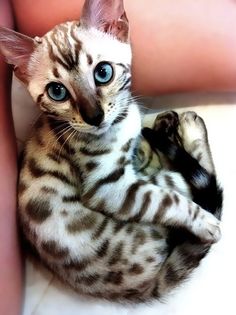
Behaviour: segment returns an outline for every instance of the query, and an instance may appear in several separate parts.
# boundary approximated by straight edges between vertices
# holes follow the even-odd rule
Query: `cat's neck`
[[[120,119],[115,120],[112,124],[107,131],[101,134],[91,134],[79,133],[76,145],[80,147],[80,146],[85,144],[90,147],[93,146],[93,147],[97,146],[102,147],[110,146],[112,143],[116,143],[117,147],[121,146],[125,143],[132,138],[136,138],[140,134],[141,126],[141,115],[136,103],[131,103],[127,109],[126,114]]]
[[[141,129],[141,115],[136,103],[131,103],[127,109],[127,111],[123,118],[118,120],[114,122],[110,128],[102,135],[93,141],[93,142],[97,142],[98,145],[106,145],[112,142],[115,142],[118,147],[124,145],[127,141],[127,140],[136,138],[139,136]]]

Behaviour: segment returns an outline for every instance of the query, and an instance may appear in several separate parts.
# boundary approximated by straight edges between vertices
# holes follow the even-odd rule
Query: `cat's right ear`
[[[85,0],[85,1],[80,20],[81,24],[87,27],[94,27],[103,32],[110,34],[122,42],[129,42],[129,23],[125,11],[124,7],[123,0]]]
[[[29,61],[32,54],[35,48],[35,40],[27,36],[4,27],[0,27],[0,54],[5,58],[7,63],[14,65],[14,71],[16,76],[23,82],[27,82],[28,75],[27,70]]]

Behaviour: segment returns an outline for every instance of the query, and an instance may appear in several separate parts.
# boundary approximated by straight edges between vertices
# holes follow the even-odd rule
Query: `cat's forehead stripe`
[[[69,70],[68,65],[58,56],[54,52],[53,48],[51,44],[47,38],[46,37],[46,42],[48,47],[48,51],[49,57],[52,61],[54,63],[58,63],[62,66],[67,70]]]
[[[75,42],[78,41],[80,41],[78,38],[76,34],[77,34],[76,30],[77,32],[79,25],[78,23],[74,23],[71,25],[70,34],[72,38],[73,38]]]
[[[65,23],[57,26],[45,37],[48,48],[50,58],[54,63],[57,62],[67,70],[70,71],[76,66],[78,66],[79,60],[79,54],[81,50],[82,46],[82,42],[76,37],[75,32],[75,24],[69,24]],[[92,58],[88,57],[88,62],[92,62]],[[69,41],[70,36],[73,40],[73,45],[70,40]]]
[[[67,28],[66,30],[63,26],[61,33],[60,31],[59,35],[57,30],[53,31],[51,37],[53,42],[56,44],[57,50],[60,55],[63,59],[66,65],[67,63],[68,70],[72,70],[74,67],[78,62],[78,53],[76,52],[73,54],[72,48],[68,39],[67,34]]]
[[[57,68],[55,66],[53,69],[53,74],[56,78],[60,78],[61,77],[59,72]]]
[[[92,65],[93,61],[93,59],[91,55],[87,54],[87,61],[89,65]]]

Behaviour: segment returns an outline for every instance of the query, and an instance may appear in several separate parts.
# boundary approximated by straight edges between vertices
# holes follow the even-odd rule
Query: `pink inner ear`
[[[30,57],[34,50],[35,44],[33,39],[24,35],[9,29],[2,27],[0,27],[0,53],[6,58],[7,62],[14,65],[18,67],[22,67],[27,66]]]
[[[128,38],[128,21],[124,9],[123,0],[86,0],[84,5],[82,14],[81,19],[82,24],[88,27],[94,27],[98,29],[109,33],[115,36],[122,41],[126,41]],[[125,39],[124,34],[126,34],[126,38]],[[123,34],[122,36],[119,35]]]

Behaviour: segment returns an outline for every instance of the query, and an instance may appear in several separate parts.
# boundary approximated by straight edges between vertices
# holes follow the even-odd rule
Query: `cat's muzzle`
[[[99,106],[95,108],[92,108],[94,109],[87,111],[89,110],[83,110],[81,107],[80,112],[80,113],[83,119],[87,124],[98,127],[103,122],[104,118],[104,113],[103,109]]]

